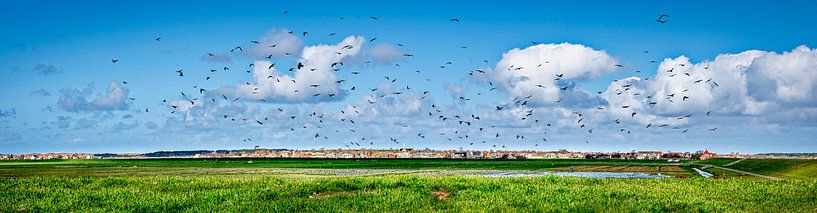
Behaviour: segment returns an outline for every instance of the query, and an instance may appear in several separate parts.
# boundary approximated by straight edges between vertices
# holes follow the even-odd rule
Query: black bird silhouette
[[[112,59],[111,61],[112,63],[116,63],[120,60],[116,59]]]
[[[668,15],[664,14],[661,15],[657,18],[659,19],[656,19],[657,22],[662,24],[667,22],[669,20],[664,19],[665,17],[669,17]]]
[[[449,20],[452,22],[460,22],[460,19],[456,18],[453,18]]]
[[[181,77],[185,76],[184,75],[183,70],[181,69],[176,71],[179,75]]]

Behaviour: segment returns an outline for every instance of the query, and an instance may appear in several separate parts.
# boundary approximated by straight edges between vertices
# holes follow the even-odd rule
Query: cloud
[[[335,45],[320,45],[305,47],[298,63],[304,65],[300,70],[296,67],[286,68],[294,72],[293,76],[286,75],[277,71],[278,67],[271,67],[272,63],[265,61],[255,61],[253,71],[253,82],[220,88],[210,95],[221,98],[222,95],[232,98],[238,97],[243,100],[260,101],[271,103],[276,102],[306,102],[313,103],[340,100],[349,92],[338,88],[338,79],[333,64],[340,62],[347,56],[353,56],[359,53],[363,42],[363,37],[351,36]]]
[[[40,75],[45,76],[50,76],[56,74],[62,73],[64,70],[53,65],[41,64],[36,64],[32,69],[32,71]]]
[[[817,62],[817,49],[811,49],[804,45],[796,48],[791,51],[780,54],[773,52],[769,52],[755,59],[751,65],[746,69],[748,94],[754,99],[761,102],[782,102],[788,104],[802,104],[814,106],[817,102]]]
[[[290,55],[298,55],[301,51],[303,47],[303,43],[299,37],[291,33],[286,29],[279,29],[275,30],[271,30],[266,33],[256,41],[259,42],[244,52],[245,55],[259,59],[269,57],[284,57]]]
[[[346,105],[344,112],[339,115],[340,118],[355,119],[361,121],[377,121],[381,122],[386,121],[390,118],[404,121],[424,118],[426,112],[433,111],[431,107],[433,100],[429,93],[423,94],[410,90],[394,91],[394,85],[390,83],[384,83],[379,85],[377,91],[362,97],[357,101]],[[400,92],[400,94],[394,94],[394,92]]]
[[[112,131],[122,131],[134,129],[138,127],[140,123],[138,122],[140,121],[133,121],[129,123],[123,122],[125,121],[121,121],[110,127],[111,132]]]
[[[37,89],[39,90],[35,90],[29,93],[32,94],[43,96],[50,96],[51,94],[50,92],[44,89]]]
[[[108,111],[122,110],[126,110],[130,107],[127,101],[129,90],[116,82],[111,81],[105,94],[97,97],[90,101],[86,99],[95,92],[92,83],[82,90],[69,88],[61,89],[62,96],[57,104],[64,110],[68,112]]]
[[[11,108],[7,110],[0,109],[0,118],[15,118],[17,113],[15,108]]]
[[[633,117],[626,115],[635,112],[639,113],[637,121],[641,123],[653,123],[657,120],[664,122],[677,121],[672,123],[687,123],[685,119],[668,119],[668,118],[691,114],[700,115],[711,111],[711,115],[759,117],[768,122],[786,122],[810,120],[817,118],[817,99],[817,72],[813,72],[817,64],[817,50],[803,46],[799,46],[791,51],[780,53],[755,50],[750,50],[735,54],[721,54],[711,61],[692,63],[684,56],[663,60],[659,66],[655,77],[648,80],[633,77],[620,80],[609,85],[602,97],[608,101],[613,114],[622,118]],[[630,107],[623,110],[622,106]]]
[[[578,44],[562,43],[560,44],[541,44],[521,49],[513,49],[505,53],[502,58],[489,73],[489,79],[503,88],[513,97],[525,97],[530,96],[529,103],[535,105],[554,105],[560,98],[561,88],[567,87],[572,90],[572,86],[563,84],[573,84],[573,80],[591,79],[597,76],[615,71],[618,60],[609,55],[604,50],[597,50]]]
[[[177,100],[169,101],[168,105],[173,112],[174,116],[168,117],[165,123],[165,128],[177,129],[178,128],[191,128],[203,130],[222,129],[235,124],[229,122],[235,119],[240,119],[252,117],[256,117],[259,110],[257,105],[249,105],[240,101],[223,101],[216,99],[217,102],[196,100]],[[245,123],[255,122],[253,119]],[[150,124],[145,123],[148,128]],[[229,118],[224,118],[225,114]]]
[[[200,59],[200,60],[208,62],[227,63],[229,63],[231,60],[230,56],[228,54],[224,53],[217,53],[213,54],[206,54],[201,56]]]
[[[148,121],[144,123],[145,127],[152,130],[158,128],[158,124],[156,122],[150,121]]]
[[[70,127],[70,122],[72,119],[72,117],[68,116],[57,116],[57,120],[50,123],[57,126],[57,128],[62,129],[66,129]]]
[[[97,124],[100,122],[96,119],[92,118],[82,118],[78,120],[77,121],[74,126],[74,129],[91,129],[97,127]]]
[[[23,137],[22,134],[15,132],[1,132],[0,135],[0,141],[5,142],[18,141],[22,140]]]
[[[457,84],[449,83],[445,83],[444,86],[445,91],[449,93],[452,97],[457,98],[466,96],[465,95],[465,89],[461,86]]]
[[[389,44],[378,44],[368,49],[367,53],[371,58],[373,62],[378,63],[387,64],[391,64],[402,61],[406,59],[403,52],[393,45]]]

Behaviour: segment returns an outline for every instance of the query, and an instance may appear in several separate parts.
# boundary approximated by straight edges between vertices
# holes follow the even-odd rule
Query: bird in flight
[[[667,22],[668,20],[663,18],[666,18],[664,17],[668,18],[669,16],[665,14],[663,14],[659,16],[658,19],[656,19],[657,22],[663,24]]]
[[[452,22],[460,22],[460,19],[456,18],[453,18],[449,20]]]

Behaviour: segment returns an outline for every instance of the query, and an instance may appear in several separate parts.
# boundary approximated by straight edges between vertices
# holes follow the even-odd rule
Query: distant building
[[[468,157],[467,152],[461,151],[459,152],[455,152],[451,154],[450,158],[457,159],[464,159]]]
[[[336,158],[352,158],[356,157],[352,154],[347,153],[341,153],[343,154],[338,154],[337,153]]]
[[[704,151],[700,153],[700,154],[697,158],[701,160],[704,160],[712,158],[717,158],[717,155],[714,153],[709,152],[708,150],[704,150]]]
[[[635,158],[638,159],[649,159],[651,160],[660,159],[662,155],[662,152],[660,151],[639,151],[635,153]]]

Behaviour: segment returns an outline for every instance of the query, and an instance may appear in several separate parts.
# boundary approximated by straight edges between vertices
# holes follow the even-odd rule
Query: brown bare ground
[[[447,191],[439,190],[435,190],[437,191],[432,191],[431,194],[437,199],[443,201],[445,201],[449,199],[449,195],[450,195]]]

